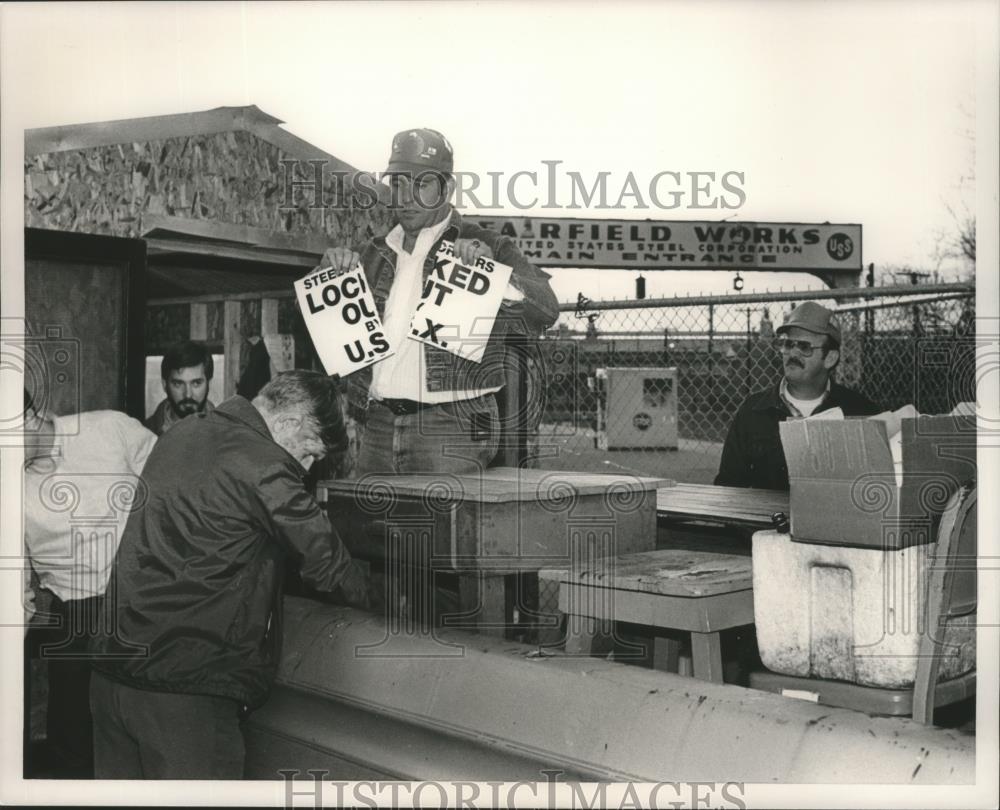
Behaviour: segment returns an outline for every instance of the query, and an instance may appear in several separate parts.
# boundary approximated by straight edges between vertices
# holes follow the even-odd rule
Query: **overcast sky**
[[[623,211],[619,216],[861,223],[864,228],[863,261],[933,269],[938,235],[954,227],[946,206],[974,205],[970,177],[974,159],[976,29],[980,6],[973,3],[855,2],[404,4],[174,4],[5,7],[4,65],[20,67],[16,80],[5,70],[5,108],[30,127],[196,111],[224,105],[254,104],[286,122],[285,128],[362,169],[382,170],[393,132],[417,125],[442,129],[454,144],[458,169],[472,172],[544,170],[541,160],[562,160],[562,168],[590,177],[607,170],[616,192],[630,171],[642,182],[661,171],[743,172],[746,203],[734,211]],[[621,297],[633,289],[634,272],[603,273],[560,271],[555,285],[560,299]],[[732,273],[658,273],[646,283],[650,295],[731,290]],[[747,289],[823,285],[812,277],[759,274],[748,278]],[[953,278],[959,268],[946,264],[943,276]]]

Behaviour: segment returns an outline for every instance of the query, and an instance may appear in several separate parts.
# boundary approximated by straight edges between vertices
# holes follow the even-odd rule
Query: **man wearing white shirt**
[[[92,734],[89,701],[90,664],[85,652],[90,637],[98,628],[101,601],[107,587],[112,563],[131,507],[139,508],[144,497],[140,474],[157,437],[136,419],[111,410],[87,412],[72,416],[52,416],[38,411],[25,391],[25,423],[24,524],[26,549],[41,588],[51,593],[54,622],[43,634],[47,637],[39,652],[48,664],[47,750],[51,758],[52,776],[80,778],[92,777]]]
[[[351,412],[363,425],[356,475],[374,472],[477,472],[488,465],[499,449],[500,427],[496,394],[504,385],[504,338],[509,335],[538,336],[558,317],[558,304],[548,282],[549,276],[526,261],[510,238],[465,222],[449,203],[455,191],[452,147],[444,136],[431,129],[410,129],[394,137],[387,173],[398,223],[384,238],[370,241],[359,254],[345,247],[329,249],[320,265],[347,272],[361,262],[394,355],[354,374],[348,380]],[[455,255],[465,266],[490,257],[514,269],[480,363],[411,339],[406,331],[443,240],[453,241]]]

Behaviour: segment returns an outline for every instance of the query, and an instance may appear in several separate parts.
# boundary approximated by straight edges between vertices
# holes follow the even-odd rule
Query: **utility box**
[[[608,368],[597,370],[598,404],[597,422],[598,448],[611,450],[650,449],[678,449],[677,408],[677,368]]]

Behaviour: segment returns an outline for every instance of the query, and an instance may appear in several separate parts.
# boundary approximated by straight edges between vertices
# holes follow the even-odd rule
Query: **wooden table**
[[[658,549],[666,547],[749,553],[752,533],[758,530],[772,528],[772,515],[777,512],[789,513],[789,497],[787,492],[769,490],[678,483],[674,485],[657,488]]]
[[[690,631],[694,677],[722,683],[721,630],[754,623],[751,558],[745,555],[681,549],[664,549],[605,558],[588,568],[541,571],[540,579],[560,582],[559,606],[568,615],[566,653],[592,654],[599,639],[611,622],[628,622],[662,630]],[[677,661],[678,644],[660,634],[654,642],[654,668],[673,669]]]
[[[771,490],[677,483],[657,489],[657,518],[669,521],[705,521],[730,526],[740,526],[755,529],[772,528],[772,515],[776,512],[783,512],[788,516],[789,504],[789,493]]]
[[[541,567],[567,567],[616,553],[651,550],[656,542],[656,487],[664,483],[663,479],[518,468],[491,468],[478,475],[425,474],[415,475],[370,474],[359,480],[331,480],[318,483],[318,500],[325,502],[331,519],[351,553],[360,559],[379,562],[398,571],[458,573],[458,611],[464,623],[488,634],[503,634],[512,623],[518,574],[533,578]]]

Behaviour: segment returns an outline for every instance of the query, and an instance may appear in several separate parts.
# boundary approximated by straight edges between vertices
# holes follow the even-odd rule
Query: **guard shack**
[[[46,406],[58,414],[96,408],[119,408],[140,419],[146,417],[144,365],[180,339],[202,340],[222,361],[209,395],[216,401],[257,388],[275,373],[292,368],[321,368],[293,296],[293,282],[317,265],[326,247],[342,244],[358,250],[373,236],[384,235],[394,224],[390,207],[357,191],[354,166],[282,129],[281,121],[252,105],[181,114],[34,129],[25,132],[24,203],[26,234],[25,331],[32,345],[42,343],[47,355],[36,360],[26,354],[24,368],[38,379],[54,377],[53,363],[65,342],[82,352],[65,383],[50,388]],[[502,421],[509,426],[525,411],[524,350],[512,340],[508,345],[507,380],[500,403]],[[504,435],[496,463],[517,466],[526,456],[524,431],[515,423]]]

